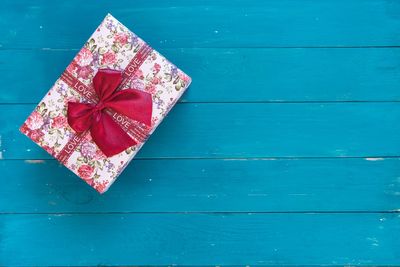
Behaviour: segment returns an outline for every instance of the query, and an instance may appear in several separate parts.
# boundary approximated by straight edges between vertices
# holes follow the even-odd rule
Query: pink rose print
[[[135,77],[139,79],[144,79],[143,71],[140,69],[139,69],[135,72],[134,77]]]
[[[144,45],[144,41],[124,28],[121,24],[108,15],[103,23],[98,27],[96,32],[79,51],[67,68],[68,72],[85,84],[90,84],[97,70],[103,68],[110,68],[123,71],[129,62],[135,55],[138,49]],[[20,128],[21,131],[50,154],[56,158],[65,146],[65,140],[71,140],[75,135],[73,129],[69,126],[66,114],[68,102],[89,103],[89,100],[79,94],[66,82],[61,77],[51,89],[39,105]],[[132,88],[151,93],[153,102],[153,114],[151,119],[152,129],[162,121],[164,117],[186,88],[191,78],[185,74],[153,49],[152,52],[147,56],[143,65],[139,66],[123,89]],[[77,145],[75,152],[64,164],[88,184],[101,193],[105,192],[130,161],[136,154],[141,144],[136,146],[115,157],[107,158],[93,141],[89,133]],[[64,74],[63,78],[67,78]]]
[[[92,167],[89,165],[83,165],[78,168],[78,173],[81,178],[85,180],[88,184],[92,185],[93,183],[93,178],[91,178],[92,175],[94,171],[93,167]]]
[[[69,66],[68,64],[67,71],[69,71],[70,73],[74,73],[78,66],[78,65],[74,59]]]
[[[27,127],[26,123],[22,123],[24,124],[20,127],[21,132],[26,133],[27,134],[30,130],[28,126]]]
[[[28,118],[26,122],[27,126],[32,130],[39,129],[41,127],[42,127],[44,121],[43,120],[43,116],[42,118],[41,114],[36,111],[34,111]]]
[[[110,51],[109,51],[104,54],[102,59],[101,64],[106,65],[110,65],[115,63],[116,61],[116,56],[114,52]]]
[[[52,123],[53,124],[51,124],[53,128],[62,128],[66,125],[67,121],[66,117],[62,116],[58,116],[54,118],[53,117]]]
[[[181,79],[186,83],[188,83],[190,80],[190,78],[186,75],[184,73],[180,72],[179,75],[180,79]]]
[[[145,91],[153,95],[154,94],[156,93],[156,86],[153,84],[148,84],[145,89]]]
[[[94,184],[94,188],[99,192],[104,192],[105,188],[106,189],[108,182],[106,181],[104,181],[100,183],[96,183]]]
[[[158,77],[154,77],[151,82],[156,85],[157,84],[161,83],[160,82],[160,79]]]
[[[122,46],[126,44],[127,44],[129,36],[127,34],[123,33],[118,33],[114,36],[114,40],[117,44],[118,43]]]
[[[37,130],[34,130],[29,133],[29,137],[34,141],[36,142],[40,142],[42,138],[44,135],[44,133],[39,129],[35,129]]]
[[[76,60],[77,64],[83,67],[83,66],[87,66],[90,65],[93,59],[93,57],[92,52],[87,48],[85,47],[81,49],[81,50],[76,57]]]
[[[93,72],[93,69],[89,66],[86,66],[78,68],[77,73],[79,78],[88,79]]]
[[[153,73],[157,74],[155,73],[157,73],[161,70],[161,66],[157,63],[155,63],[153,67]]]

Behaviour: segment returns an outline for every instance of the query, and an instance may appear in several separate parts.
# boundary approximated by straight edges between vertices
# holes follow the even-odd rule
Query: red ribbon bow
[[[149,93],[130,88],[125,90],[116,90],[122,79],[122,73],[114,70],[103,69],[98,71],[93,80],[93,86],[99,100],[96,104],[71,102],[68,102],[68,110],[67,112],[69,125],[79,134],[89,130],[93,140],[104,154],[108,157],[115,155],[138,143],[129,136],[126,132],[104,109],[111,109],[129,118],[151,126],[152,106],[152,97]]]

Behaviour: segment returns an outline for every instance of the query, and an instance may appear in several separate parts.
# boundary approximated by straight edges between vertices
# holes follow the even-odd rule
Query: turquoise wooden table
[[[0,132],[1,138],[0,185],[0,266],[171,265],[204,266],[252,265],[310,265],[317,266],[400,265],[400,0],[341,0],[201,1],[18,1],[4,0],[0,12]],[[188,91],[131,164],[106,194],[100,195],[63,167],[17,130],[108,11],[193,77],[193,82]]]

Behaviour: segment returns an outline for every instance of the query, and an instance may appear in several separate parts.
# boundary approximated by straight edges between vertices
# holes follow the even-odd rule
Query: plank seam
[[[330,46],[217,46],[219,47],[214,46],[192,47],[181,46],[177,47],[170,47],[160,48],[158,49],[166,50],[171,49],[175,50],[184,49],[379,49],[396,48],[394,49],[400,48],[400,45],[373,45],[351,46],[347,46],[334,45]],[[48,48],[50,47],[37,48],[31,47],[33,48],[23,47],[18,48],[10,47],[4,47],[4,46],[0,48],[0,51],[29,51],[33,50],[46,51],[77,51],[82,48]]]
[[[373,161],[381,160],[386,159],[400,159],[400,155],[388,156],[375,155],[373,156],[340,156],[336,157],[322,156],[315,156],[293,157],[243,157],[245,158],[239,157],[155,157],[151,158],[147,157],[136,157],[135,160],[224,160],[228,161],[230,160],[234,161],[235,160],[267,160],[265,161],[272,160],[270,161],[277,160],[336,160],[357,159],[361,159]],[[1,161],[16,161],[37,160],[54,161],[56,160],[53,158],[4,158],[0,160]]]
[[[359,103],[394,103],[392,104],[400,103],[400,100],[334,100],[330,101],[324,100],[297,101],[296,100],[292,101],[271,100],[249,101],[192,101],[182,100],[177,102],[177,104],[235,104],[329,104],[331,103],[336,104]],[[0,105],[36,105],[38,102],[0,102]]]
[[[124,214],[179,214],[183,215],[188,214],[221,215],[227,215],[246,214],[250,215],[255,214],[400,214],[400,210],[388,210],[378,211],[380,210],[368,211],[357,210],[351,211],[310,211],[304,210],[306,211],[125,211],[93,212],[28,212],[0,212],[0,216],[3,215],[84,215],[109,214],[113,215]]]

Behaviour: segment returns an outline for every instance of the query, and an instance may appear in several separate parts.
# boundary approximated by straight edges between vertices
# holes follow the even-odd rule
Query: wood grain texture
[[[1,3],[0,18],[0,184],[0,266],[117,266],[121,265],[248,266],[400,266],[400,179],[400,140],[399,136],[400,102],[400,0],[331,0],[205,1],[157,0],[82,1],[6,0]],[[191,87],[130,165],[106,194],[100,196],[19,132],[18,128],[108,12],[116,17],[193,78]]]
[[[273,102],[336,101],[400,101],[400,93],[398,87],[400,80],[400,48],[379,48],[357,49],[353,48],[323,49],[312,49],[248,48],[188,49],[164,49],[159,51],[194,78],[191,87],[183,97],[180,102]],[[0,50],[0,70],[3,74],[3,83],[7,85],[9,93],[0,95],[0,103],[37,103],[50,88],[77,52],[76,50]],[[29,66],[35,61],[35,69]],[[20,79],[21,74],[25,75],[24,79]]]
[[[383,265],[392,266],[400,264],[399,255],[400,240],[394,233],[400,232],[400,219],[398,214],[263,214],[243,213],[245,214],[87,214],[65,215],[30,214],[24,215],[0,215],[0,226],[6,236],[0,246],[0,265],[56,265],[60,266],[73,265],[77,266],[120,265],[229,265],[266,265],[275,266],[279,264],[294,265],[301,264],[310,266],[315,264],[348,265]]]
[[[195,0],[185,1],[133,1],[125,0],[115,1],[99,4],[95,1],[88,1],[84,4],[79,1],[48,2],[43,0],[32,2],[3,1],[3,7],[0,12],[0,43],[3,48],[11,49],[20,48],[28,49],[37,48],[80,48],[108,12],[113,15],[147,41],[155,48],[166,47],[261,47],[269,46],[280,47],[357,46],[395,46],[400,44],[400,37],[398,33],[400,29],[400,2],[391,0],[362,0],[340,1],[331,0],[317,1],[307,0],[297,1],[293,0],[247,1],[199,1]]]
[[[304,103],[284,104],[256,103],[218,104],[204,103],[200,104],[178,104],[151,137],[136,157],[141,158],[244,158],[277,157],[367,157],[396,156],[400,155],[400,140],[398,136],[400,128],[398,121],[400,117],[400,105],[396,103],[370,103],[366,105],[362,103]],[[29,139],[18,132],[18,128],[33,109],[35,105],[0,105],[0,123],[3,128],[2,139],[3,159],[44,159],[51,158],[48,154]]]
[[[0,213],[47,213],[140,212],[306,212],[392,212],[400,209],[400,159],[365,158],[367,159],[334,159],[224,160],[204,159],[134,160],[126,169],[107,193],[101,196],[73,174],[53,160],[0,160],[1,185],[0,194],[5,201],[0,202]]]

